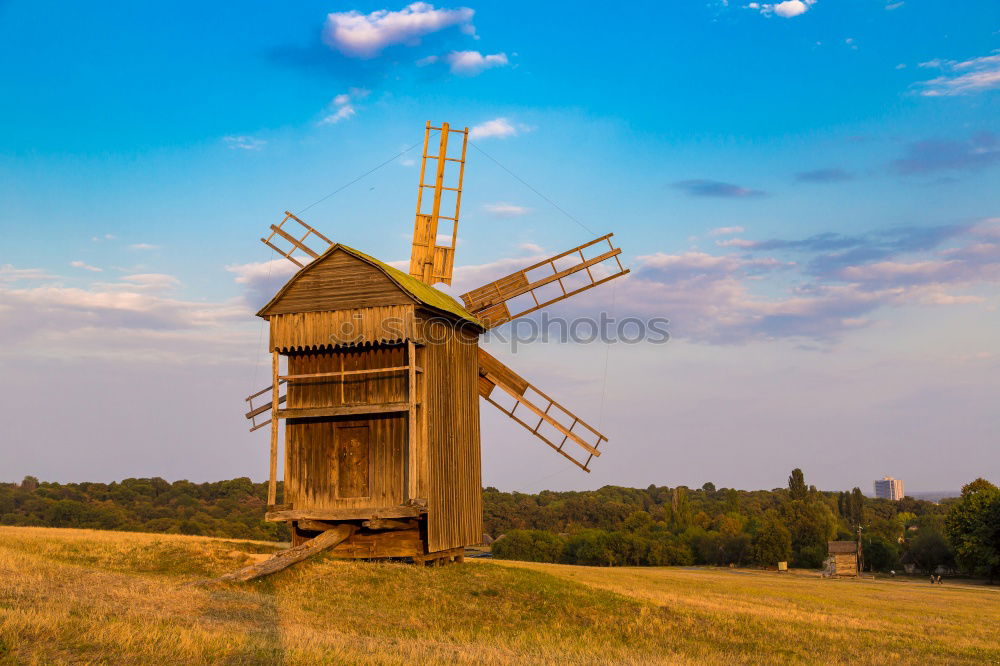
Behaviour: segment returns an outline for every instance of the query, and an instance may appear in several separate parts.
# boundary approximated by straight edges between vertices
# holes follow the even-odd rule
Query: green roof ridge
[[[376,258],[338,242],[334,247],[338,246],[356,256],[374,264],[382,270],[406,292],[424,304],[457,316],[485,329],[485,325],[449,295],[398,269]]]

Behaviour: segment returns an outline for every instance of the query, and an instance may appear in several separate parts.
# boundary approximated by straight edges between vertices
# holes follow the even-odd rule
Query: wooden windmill
[[[479,397],[495,406],[561,455],[586,471],[606,437],[478,346],[484,331],[628,273],[607,234],[462,295],[464,306],[431,285],[451,283],[469,129],[426,126],[409,274],[329,239],[289,212],[262,241],[301,268],[257,314],[269,322],[272,359],[272,384],[248,398],[252,431],[270,424],[270,468],[267,521],[289,521],[295,546],[323,534],[336,535],[334,555],[357,558],[412,557],[416,562],[461,557],[462,547],[482,541]],[[276,503],[280,422],[285,421],[284,491],[281,505]]]

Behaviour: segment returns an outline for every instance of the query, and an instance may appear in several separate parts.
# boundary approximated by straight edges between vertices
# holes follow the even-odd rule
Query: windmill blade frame
[[[466,308],[489,328],[497,326],[516,318],[533,312],[614,279],[628,274],[630,270],[623,267],[620,260],[621,249],[614,246],[611,240],[614,234],[610,233],[534,264],[488,284],[461,295]],[[591,268],[612,259],[617,263],[618,271],[608,276],[595,277]],[[583,287],[567,290],[564,280],[575,275],[582,275],[584,270],[588,281]],[[562,292],[551,298],[539,297],[538,289],[557,282]],[[606,241],[609,249],[588,259],[583,250]],[[527,294],[531,295],[534,304],[511,310],[512,300]],[[579,262],[561,269],[555,263],[575,254],[579,254]],[[529,278],[528,273],[549,267],[553,273],[535,279]]]
[[[442,123],[441,127],[434,127],[427,121],[422,155],[409,274],[429,285],[441,282],[450,285],[452,280],[458,224],[461,206],[469,127],[460,130],[451,128],[448,123]],[[462,135],[460,157],[451,157],[448,152],[450,135],[455,133]],[[450,215],[441,215],[441,209],[445,192],[453,192],[455,197],[454,212]],[[439,243],[439,225],[441,220],[452,222],[449,244]],[[437,154],[428,154],[432,132],[438,132],[440,136],[437,147]],[[457,181],[449,181],[447,166],[449,162],[458,164]],[[434,183],[429,183],[425,181],[428,163],[433,161]],[[425,206],[424,191],[428,188],[432,189],[429,211]],[[445,181],[453,182],[454,186],[446,186]]]
[[[278,225],[270,224],[271,234],[266,238],[260,238],[261,242],[280,254],[300,268],[305,266],[293,256],[297,249],[313,259],[319,257],[323,252],[317,252],[304,243],[311,234],[327,243],[327,247],[322,249],[325,250],[334,243],[317,230],[303,221],[291,212],[285,211],[285,217]],[[283,228],[289,220],[293,220],[306,229],[305,234],[298,239]],[[291,249],[287,251],[277,246],[271,242],[277,236],[291,244]]]
[[[478,351],[479,371],[479,393],[481,397],[526,429],[560,454],[588,473],[591,460],[602,453],[597,449],[602,442],[607,442],[608,438],[574,414],[480,347]],[[497,387],[514,400],[514,406],[509,409],[492,397]],[[571,441],[588,455],[583,462],[566,450],[565,445]],[[524,417],[538,420],[534,426],[520,417],[516,410],[522,406],[533,415]],[[542,429],[544,425],[563,436],[558,445]],[[535,394],[541,399],[532,399]]]

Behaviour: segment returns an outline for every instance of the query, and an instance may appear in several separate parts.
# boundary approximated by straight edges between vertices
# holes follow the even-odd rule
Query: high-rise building
[[[884,479],[874,481],[875,498],[880,498],[894,500],[901,500],[904,496],[904,492],[903,481],[899,479],[895,479],[889,475],[882,478]]]

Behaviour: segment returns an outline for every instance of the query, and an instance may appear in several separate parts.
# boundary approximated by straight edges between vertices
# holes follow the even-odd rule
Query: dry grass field
[[[323,556],[256,583],[195,585],[189,583],[233,569],[274,549],[274,544],[195,537],[72,530],[0,527],[0,664],[96,663],[361,664],[466,663],[511,664],[556,663],[603,664],[695,663],[1000,663],[1000,594],[990,588],[905,581],[829,581],[810,575],[703,569],[609,569],[476,561],[460,566],[419,569],[407,564],[339,562]]]

